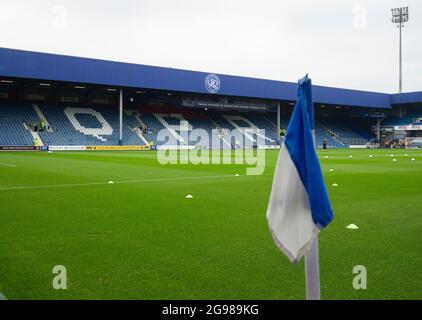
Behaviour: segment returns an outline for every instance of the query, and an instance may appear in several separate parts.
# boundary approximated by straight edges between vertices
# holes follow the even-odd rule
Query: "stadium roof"
[[[296,100],[297,83],[295,83],[218,74],[216,77],[212,76],[217,82],[217,86],[212,90],[204,84],[209,73],[127,63],[53,54],[4,48],[0,48],[0,76],[7,77],[44,80],[125,87],[144,89],[155,89],[203,94],[211,94],[288,101]],[[422,92],[389,95],[391,94],[318,86],[314,85],[313,90],[314,101],[318,103],[349,106],[388,108],[393,104],[422,102]]]
[[[421,103],[422,101],[422,91],[420,92],[413,92],[397,94],[392,94],[390,100],[391,104],[404,104],[417,103]]]

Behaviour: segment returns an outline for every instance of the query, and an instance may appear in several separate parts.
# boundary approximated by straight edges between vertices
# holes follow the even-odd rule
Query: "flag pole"
[[[306,287],[306,300],[320,300],[320,287],[319,264],[319,257],[318,240],[317,236],[313,241],[311,245],[310,250],[306,253],[305,258],[305,265]],[[317,149],[315,136],[315,132],[313,129],[312,131],[314,143],[315,148]]]
[[[306,300],[320,300],[320,287],[319,264],[318,240],[317,236],[312,243],[310,249],[305,256],[305,264],[306,286]]]

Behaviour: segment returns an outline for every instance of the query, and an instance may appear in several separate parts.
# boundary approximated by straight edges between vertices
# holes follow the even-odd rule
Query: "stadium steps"
[[[154,113],[155,118],[163,125],[176,140],[185,145],[189,144],[183,139],[179,133],[177,133],[175,129],[170,126],[168,122],[164,119],[162,114]]]
[[[141,116],[140,112],[138,110],[124,109],[124,113],[128,116],[134,117],[138,124],[140,124],[142,128],[146,128],[147,126],[142,120],[140,116]],[[145,144],[146,145],[150,145],[151,143],[145,136],[142,131],[137,131],[129,125],[128,124],[129,129],[137,135]]]
[[[45,116],[41,109],[40,108],[38,104],[34,104],[32,105],[34,109],[34,110],[37,114],[41,121],[43,121],[45,123],[45,127],[47,132],[53,132],[53,130],[48,120]]]
[[[200,129],[203,131],[196,131],[194,136],[189,136],[189,144],[197,147],[208,148],[223,144],[224,148],[224,143],[217,133],[211,129],[215,127],[211,121],[207,118],[186,118],[190,125],[190,128],[195,129]],[[194,139],[196,136],[196,142]]]
[[[274,129],[277,129],[277,124],[272,121],[272,120],[267,117],[268,116],[263,115],[262,118],[268,122]]]
[[[44,142],[43,141],[38,133],[39,132],[31,131],[30,132],[34,140],[37,139],[39,143],[38,142],[38,146],[42,146],[41,147],[45,146]]]
[[[140,118],[142,119],[142,123],[144,123],[147,129],[145,136],[149,141],[154,142],[157,146],[158,142],[158,132],[165,129],[163,125],[151,114],[143,113],[141,113],[139,117]]]
[[[226,114],[220,114],[218,115],[214,115],[213,118],[214,122],[218,124],[221,128],[221,132],[226,140],[232,145],[232,142],[236,144],[242,142],[242,145],[251,146],[255,143],[255,139],[251,139],[251,135],[245,135],[243,131],[244,130],[239,130],[238,125],[234,125],[233,121],[229,121]],[[242,134],[242,141],[236,139],[241,137],[236,137],[236,132],[238,132],[241,136]],[[237,130],[235,133],[234,130]]]
[[[129,126],[128,126],[130,130],[136,134],[144,143],[146,145],[150,145],[150,143],[143,134],[143,132],[139,130],[136,130],[132,128]]]
[[[333,139],[338,142],[338,143],[342,145],[347,146],[347,144],[343,142],[337,134],[329,128],[320,122],[317,123],[322,127],[328,132],[332,139]],[[315,122],[317,122],[316,120]]]
[[[258,128],[245,118],[239,115],[223,115],[223,118],[228,122],[236,129],[240,131],[252,144],[256,142],[256,141],[253,137],[248,131],[247,129],[250,129],[257,132]],[[240,121],[243,122],[248,123],[249,127],[240,127],[236,121]]]
[[[226,145],[231,147],[231,143],[224,137],[224,130],[216,121],[211,118],[210,119],[211,123],[213,124],[220,133],[217,134],[217,135]]]
[[[277,130],[274,126],[269,124],[267,119],[265,119],[263,115],[259,114],[253,116],[249,115],[247,116],[249,117],[243,116],[246,118],[254,125],[258,128],[258,131],[257,136],[261,137],[261,138],[265,139],[265,144],[268,145],[277,145]]]

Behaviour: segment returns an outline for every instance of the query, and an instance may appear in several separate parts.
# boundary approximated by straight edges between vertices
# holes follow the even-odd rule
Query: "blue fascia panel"
[[[138,88],[155,89],[195,93],[210,94],[205,85],[205,79],[208,73],[176,69],[94,59],[10,49],[0,47],[0,76],[91,84]],[[217,94],[222,95],[280,100],[289,100],[294,101],[296,98],[297,84],[287,82],[226,75],[219,74],[220,88]],[[314,101],[318,103],[352,106],[384,108],[391,108],[390,94],[327,87],[315,85],[313,89]]]

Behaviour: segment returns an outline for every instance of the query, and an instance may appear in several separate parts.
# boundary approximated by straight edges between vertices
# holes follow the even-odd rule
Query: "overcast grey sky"
[[[60,0],[0,0],[0,46],[21,49],[64,54],[219,73],[289,81],[295,81],[308,72],[315,84],[383,92],[396,92],[398,87],[398,30],[391,22],[390,8],[409,5],[410,20],[403,31],[404,91],[422,91],[422,0],[361,0],[254,0]]]

